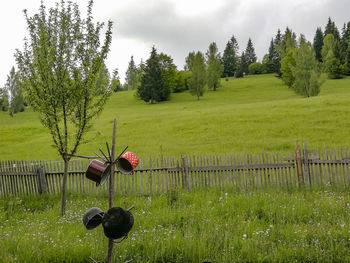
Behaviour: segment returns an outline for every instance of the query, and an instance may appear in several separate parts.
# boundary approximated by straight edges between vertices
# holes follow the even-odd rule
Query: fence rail
[[[303,185],[308,187],[329,185],[350,186],[350,154],[348,149],[324,150],[320,151],[313,150],[309,152],[305,143],[302,151],[297,144],[296,151],[285,155],[268,153],[260,154],[247,154],[227,156],[184,156],[180,158],[153,158],[140,160],[140,164],[133,175],[125,175],[116,170],[115,175],[115,191],[121,193],[135,193],[148,194],[165,192],[172,188],[184,188],[188,189],[209,187],[246,189],[276,187],[285,188],[294,188]],[[0,196],[15,195],[26,195],[46,193],[55,194],[60,193],[64,167],[64,163],[60,161],[0,161]],[[70,160],[67,187],[68,191],[83,193],[92,193],[107,192],[107,184],[98,187],[84,176],[90,161],[81,159]]]

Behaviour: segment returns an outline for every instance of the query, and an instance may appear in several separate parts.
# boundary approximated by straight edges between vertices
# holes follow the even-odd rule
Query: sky
[[[149,57],[152,46],[155,46],[158,52],[163,52],[172,57],[179,70],[183,69],[185,58],[191,51],[206,51],[210,43],[216,42],[219,50],[222,54],[228,40],[234,35],[239,45],[239,52],[244,51],[249,38],[251,38],[259,62],[268,51],[271,40],[280,28],[283,33],[286,27],[291,28],[297,35],[304,34],[312,43],[317,27],[325,28],[329,17],[335,22],[339,30],[350,20],[350,0],[205,0],[95,0],[93,8],[94,22],[106,22],[110,19],[113,23],[113,39],[106,63],[110,72],[118,68],[121,81],[125,81],[125,72],[132,55],[138,65],[141,60],[146,61]],[[12,0],[10,1],[3,1],[0,10],[0,88],[4,85],[12,66],[16,66],[14,55],[16,49],[23,50],[23,40],[28,34],[27,27],[22,10],[27,9],[30,17],[37,13],[40,5],[40,0]],[[79,5],[82,17],[86,17],[86,7],[89,0],[72,0]],[[44,4],[48,7],[52,7],[57,0],[44,0]]]

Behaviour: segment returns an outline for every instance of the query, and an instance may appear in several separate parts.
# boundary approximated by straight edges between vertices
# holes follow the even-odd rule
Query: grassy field
[[[289,152],[294,150],[296,140],[308,142],[309,149],[334,148],[348,147],[350,138],[350,78],[335,80],[327,80],[322,87],[320,95],[313,98],[303,98],[298,96],[284,85],[281,80],[271,75],[256,75],[240,79],[222,80],[222,87],[215,92],[209,90],[199,101],[188,93],[173,94],[170,101],[152,105],[136,99],[132,91],[113,94],[102,113],[94,123],[79,150],[78,154],[90,155],[104,145],[106,141],[111,141],[113,118],[117,116],[117,151],[121,151],[126,146],[141,157],[193,155],[276,152]],[[59,159],[48,132],[39,122],[37,114],[28,109],[23,113],[17,114],[12,118],[6,113],[0,111],[0,160],[19,159],[31,160],[36,159],[54,160]]]
[[[350,191],[326,188],[291,192],[274,190],[246,192],[235,192],[231,190],[204,190],[189,192],[174,190],[158,196],[116,196],[115,205],[125,208],[135,205],[133,212],[135,219],[134,227],[125,241],[115,246],[115,262],[125,262],[132,259],[132,262],[216,262],[220,263],[227,262],[350,262]],[[106,211],[108,202],[106,196],[79,196],[69,195],[68,210],[65,217],[60,217],[59,196],[10,198],[0,200],[0,262],[90,262],[89,256],[102,263],[106,258],[107,248],[107,240],[103,233],[102,226],[90,231],[86,230],[81,221],[82,216],[89,208],[96,206]]]

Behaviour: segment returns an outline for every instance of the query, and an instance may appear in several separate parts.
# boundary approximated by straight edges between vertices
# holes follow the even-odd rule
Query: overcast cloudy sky
[[[350,0],[207,0],[95,0],[93,11],[95,21],[106,22],[110,19],[114,22],[112,47],[107,60],[107,66],[111,72],[114,68],[118,68],[122,82],[124,82],[125,71],[132,54],[136,63],[148,59],[151,48],[154,44],[158,51],[170,55],[179,69],[182,69],[185,62],[185,58],[190,51],[206,51],[210,43],[215,41],[222,54],[228,40],[234,34],[239,43],[240,51],[244,50],[249,37],[252,39],[259,61],[267,52],[271,38],[275,36],[279,27],[283,31],[288,26],[298,34],[303,33],[309,41],[312,41],[317,27],[320,26],[323,31],[329,16],[334,20],[340,31],[345,22],[350,21]],[[1,39],[0,44],[0,87],[5,84],[7,74],[15,63],[13,55],[16,48],[23,49],[23,39],[27,33],[26,25],[22,10],[27,8],[29,15],[36,14],[40,4],[40,0],[12,0],[3,2],[0,12]],[[84,17],[88,0],[77,0]],[[46,7],[51,7],[57,1],[51,0],[44,0]]]

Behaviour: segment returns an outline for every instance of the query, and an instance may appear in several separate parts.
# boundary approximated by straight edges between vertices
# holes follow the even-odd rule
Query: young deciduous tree
[[[202,53],[201,52],[197,52],[194,57],[193,60],[192,71],[192,75],[189,81],[189,90],[192,95],[196,95],[198,100],[199,100],[201,95],[202,97],[205,91],[206,77],[206,70],[204,57]]]
[[[5,111],[7,111],[9,107],[9,98],[8,91],[6,87],[2,87],[4,88],[0,88],[0,110]]]
[[[16,72],[14,67],[13,66],[10,72],[10,73],[7,77],[7,81],[6,81],[4,89],[8,91],[7,95],[8,101],[8,108],[10,116],[11,116],[12,118],[15,113],[24,111],[25,106],[24,105],[24,100],[22,94],[21,88],[21,84],[19,80],[19,74]]]
[[[163,53],[159,53],[159,60],[161,68],[163,81],[164,85],[164,90],[166,93],[174,91],[176,87],[177,81],[177,70],[176,66],[173,61],[173,59],[169,56]],[[169,96],[169,95],[170,94],[166,95]]]
[[[336,48],[336,43],[337,43],[333,35],[329,34],[325,36],[324,40],[324,44],[322,50],[323,68],[326,73],[327,73],[329,78],[334,79],[341,78],[341,64],[339,59],[335,55],[337,47]]]
[[[208,87],[214,91],[220,86],[220,78],[222,75],[224,68],[224,67],[221,62],[220,55],[217,46],[215,42],[214,42],[209,45],[208,51],[206,52],[207,70],[207,81]]]
[[[322,78],[320,77],[321,73],[319,66],[319,62],[317,60],[311,43],[303,41],[305,42],[301,42],[300,47],[293,52],[293,58],[296,64],[290,66],[294,79],[292,87],[296,93],[306,97],[315,96],[319,94],[321,86],[323,82]]]
[[[105,24],[101,23],[94,24],[92,14],[93,1],[89,0],[86,19],[81,20],[79,6],[74,3],[61,1],[47,11],[42,2],[38,13],[31,17],[24,11],[30,37],[24,41],[24,51],[16,51],[16,58],[25,95],[29,103],[35,111],[39,112],[42,124],[49,129],[53,142],[64,162],[64,174],[62,184],[62,198],[61,213],[65,215],[67,178],[69,161],[76,152],[86,132],[91,125],[93,120],[102,110],[111,92],[109,88],[103,90],[97,89],[96,84],[99,74],[108,53],[112,37],[112,22],[109,20],[102,47],[100,40],[100,34]]]

